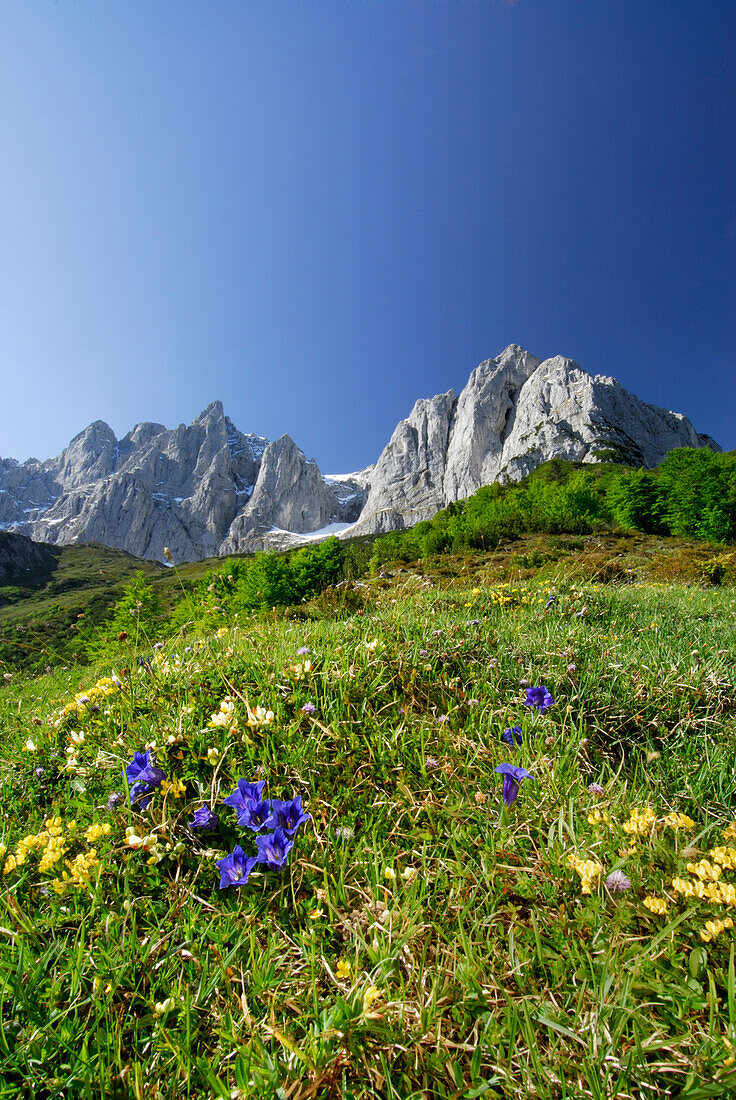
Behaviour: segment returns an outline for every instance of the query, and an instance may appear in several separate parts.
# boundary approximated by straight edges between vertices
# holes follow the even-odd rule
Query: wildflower
[[[377,637],[371,641],[367,641],[364,643],[365,649],[371,652],[375,651],[379,643]]]
[[[736,849],[729,847],[717,847],[712,849],[709,853],[713,860],[723,868],[731,870],[736,870]]]
[[[437,717],[438,723],[443,724],[447,724],[450,720],[448,714],[443,714]]]
[[[271,824],[271,814],[272,804],[270,800],[261,801],[249,798],[245,800],[243,808],[238,811],[237,818],[238,824],[257,832]]]
[[[595,808],[587,817],[588,823],[594,825],[611,825],[611,818],[607,811],[601,811]]]
[[[724,839],[728,840],[736,838],[736,822],[731,822],[723,831],[723,835]]]
[[[622,829],[630,835],[645,835],[650,833],[656,821],[656,816],[650,807],[637,808],[635,807],[630,810],[629,820],[622,824]]]
[[[171,551],[168,547],[164,547],[163,552],[165,557],[168,561],[173,563],[173,557]]]
[[[345,825],[335,826],[334,833],[337,838],[344,840],[350,840],[354,838],[354,830],[351,826]]]
[[[250,812],[247,806],[248,799],[260,804],[263,790],[265,786],[265,779],[256,783],[252,783],[243,779],[239,779],[234,793],[223,800],[224,804],[230,806],[237,811],[239,824],[241,815],[246,815]]]
[[[306,702],[301,708],[301,709],[304,714],[313,715],[316,711],[316,705],[312,702]]]
[[[668,908],[668,903],[665,899],[652,896],[647,896],[642,903],[648,910],[655,914],[664,915]]]
[[[130,785],[139,782],[143,782],[153,787],[159,786],[163,780],[167,778],[166,773],[154,765],[151,759],[151,751],[145,753],[135,752],[133,761],[125,767],[125,775]]]
[[[88,827],[84,834],[85,840],[89,843],[96,843],[97,841],[110,834],[111,828],[109,823],[103,824],[94,824]]]
[[[545,612],[551,609],[554,603],[556,598],[554,594],[549,596],[544,608]]]
[[[520,726],[513,726],[513,727],[505,729],[502,735],[502,739],[508,743],[512,748],[516,745],[521,745],[523,740],[523,732]]]
[[[721,878],[722,868],[718,863],[712,863],[706,859],[702,859],[697,863],[687,863],[687,869],[690,873],[695,875],[703,881],[716,881]]]
[[[164,794],[172,797],[173,798],[178,798],[184,795],[186,791],[186,785],[181,779],[168,780],[168,779],[161,782],[161,789]]]
[[[34,769],[34,775],[39,778],[44,774],[45,770],[43,767],[38,767]]]
[[[383,874],[385,879],[389,881],[396,881],[396,873],[394,869],[390,867],[385,867]]]
[[[300,656],[304,655],[308,655],[310,652],[309,647],[303,646],[297,649],[296,653]]]
[[[27,752],[33,752],[37,751],[38,746],[30,737],[25,743],[24,747]]]
[[[709,942],[716,937],[723,931],[734,926],[732,918],[728,917],[727,918],[718,920],[710,920],[705,922],[705,927],[699,931],[700,938],[705,942]]]
[[[264,836],[258,836],[256,840],[258,851],[257,862],[263,864],[270,869],[282,868],[286,863],[290,851],[294,843],[282,828],[277,828],[274,832]]]
[[[351,966],[349,961],[341,959],[337,964],[335,970],[336,977],[340,980],[344,980],[350,977],[351,971]]]
[[[107,810],[111,812],[122,802],[124,801],[124,795],[120,792],[116,791],[111,794],[108,799],[106,805]]]
[[[219,889],[224,889],[233,886],[245,885],[248,881],[249,876],[258,861],[256,857],[247,857],[241,846],[236,845],[230,854],[216,862],[215,866],[219,869],[220,875]]]
[[[207,751],[207,759],[209,764],[215,765],[218,761],[222,755],[219,749],[215,746],[211,746]]]
[[[226,697],[220,704],[219,710],[211,715],[208,726],[212,728],[222,728],[236,730],[238,724],[237,719],[234,713],[234,702],[230,697]]]
[[[366,989],[363,998],[363,1013],[365,1014],[369,1013],[372,1006],[375,1001],[381,997],[381,991],[374,985],[372,985]]]
[[[301,796],[297,796],[293,800],[283,801],[274,799],[271,803],[271,813],[266,822],[267,827],[276,829],[281,828],[289,836],[294,836],[301,824],[310,819],[310,814],[303,810]]]
[[[526,697],[524,701],[524,705],[530,708],[536,709],[543,714],[556,702],[546,687],[542,686],[531,686],[526,688]]]
[[[155,788],[142,781],[133,784],[130,788],[130,805],[135,806],[141,810],[145,810],[151,802],[151,793]]]
[[[274,720],[274,712],[261,706],[257,706],[254,711],[249,711],[247,723],[251,728],[261,728],[270,725]]]
[[[425,757],[425,770],[430,771],[436,770],[439,766],[439,761],[432,756]]]
[[[605,792],[603,786],[595,782],[590,784],[587,788],[589,792],[594,794],[598,796],[602,796]]]
[[[512,805],[518,796],[520,783],[524,779],[528,778],[532,779],[534,778],[531,773],[524,769],[508,763],[502,763],[493,770],[503,775],[503,798],[506,806]]]
[[[666,827],[669,826],[676,829],[683,828],[695,828],[695,822],[689,817],[683,813],[671,812],[662,819],[661,824]]]
[[[213,830],[217,827],[219,820],[218,815],[213,812],[209,806],[204,804],[194,812],[193,819],[188,823],[190,828],[200,829],[204,831],[209,831]]]
[[[606,877],[605,885],[608,890],[613,893],[618,892],[623,892],[631,888],[631,882],[627,876],[620,870],[615,870]]]
[[[594,860],[583,860],[574,853],[570,853],[567,861],[569,866],[574,869],[581,879],[581,892],[584,894],[591,894],[593,881],[599,877],[602,871],[602,865]]]

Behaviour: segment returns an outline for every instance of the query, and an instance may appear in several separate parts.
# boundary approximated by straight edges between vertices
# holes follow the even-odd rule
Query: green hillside
[[[0,682],[1,784],[0,991],[2,1006],[0,1097],[264,1098],[408,1098],[725,1097],[736,1095],[736,1003],[732,922],[736,900],[734,740],[736,595],[731,587],[662,579],[726,553],[722,549],[593,536],[510,544],[487,555],[446,555],[326,592],[298,608],[238,615],[198,637],[128,635],[115,662]],[[278,812],[303,821],[288,835],[257,823]],[[640,561],[636,580],[603,570],[619,556]],[[266,801],[238,803],[239,781]]]

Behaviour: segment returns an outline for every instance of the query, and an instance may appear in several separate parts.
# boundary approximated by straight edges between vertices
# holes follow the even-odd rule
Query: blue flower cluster
[[[273,870],[284,867],[294,843],[293,839],[299,828],[311,816],[303,809],[301,795],[286,801],[276,799],[266,800],[262,798],[265,781],[254,783],[240,779],[234,792],[222,801],[236,810],[238,824],[258,834],[267,829],[273,830],[266,835],[256,835],[257,855],[248,857],[240,845],[236,845],[231,853],[216,863],[220,873],[219,889],[246,884],[252,871],[256,865]]]
[[[511,806],[517,799],[522,781],[526,779],[535,779],[531,772],[520,766],[505,762],[498,765],[494,770],[503,776],[502,796],[507,807]],[[527,687],[524,705],[543,714],[556,702],[549,691],[544,685]],[[504,730],[501,737],[512,748],[520,747],[523,743],[523,732],[521,727],[515,725]],[[554,600],[552,596],[547,605],[548,609]]]

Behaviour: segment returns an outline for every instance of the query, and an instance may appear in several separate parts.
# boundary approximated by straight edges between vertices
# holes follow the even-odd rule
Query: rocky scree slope
[[[80,433],[58,457],[45,461],[0,459],[0,528],[54,544],[96,541],[145,558],[164,560],[164,547],[169,547],[176,561],[295,545],[332,533],[343,535],[371,534],[412,525],[499,478],[517,479],[552,457],[588,462],[611,460],[653,467],[674,447],[719,447],[708,437],[697,433],[686,417],[642,402],[612,378],[589,375],[572,360],[559,356],[542,361],[515,344],[493,359],[480,363],[457,398],[453,391],[417,401],[409,417],[399,423],[374,467],[343,477],[323,475],[286,434],[274,442],[237,430],[216,401],[189,425],[168,430],[161,424],[142,423],[118,441],[108,425],[99,420]]]

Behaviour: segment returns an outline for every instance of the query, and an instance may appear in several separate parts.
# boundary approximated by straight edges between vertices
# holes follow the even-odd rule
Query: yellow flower
[[[695,822],[689,817],[683,813],[672,812],[665,816],[660,823],[665,827],[669,826],[676,829],[681,828],[695,828]]]
[[[567,861],[569,866],[580,876],[581,882],[581,894],[591,894],[594,881],[599,878],[602,871],[602,865],[594,860],[583,860],[574,853],[569,853]]]
[[[381,992],[377,986],[371,984],[365,991],[363,997],[363,1013],[365,1014],[369,1013],[372,1006],[376,1000],[380,998]]]
[[[161,789],[165,795],[169,795],[173,798],[178,798],[184,795],[186,790],[186,784],[179,779],[167,780],[162,780]]]
[[[622,827],[625,832],[631,835],[644,835],[649,834],[656,821],[656,816],[650,807],[644,807],[640,809],[633,807],[630,811],[629,821],[623,823]]]
[[[736,838],[736,822],[731,822],[723,831],[723,835],[724,839],[728,840]]]
[[[111,827],[109,823],[103,824],[94,824],[88,827],[84,834],[85,840],[89,843],[95,843],[104,837],[110,834]]]
[[[643,904],[647,909],[653,913],[661,915],[666,914],[669,905],[665,899],[652,896],[648,896],[643,900]]]
[[[394,869],[390,867],[386,867],[383,872],[385,880],[391,881],[395,881],[396,877],[396,873]]]
[[[351,966],[348,960],[340,959],[337,963],[335,970],[336,977],[341,980],[344,980],[350,977],[351,971]]]
[[[207,751],[207,759],[209,764],[215,765],[218,761],[220,759],[221,753],[217,747],[211,746]]]
[[[588,823],[594,825],[611,825],[611,818],[607,811],[602,811],[595,808],[587,817]]]
[[[701,939],[705,942],[709,942],[720,934],[725,929],[733,927],[733,920],[729,917],[724,919],[706,921],[704,929],[701,929],[699,933]]]
[[[249,708],[249,714],[247,724],[253,728],[261,728],[270,725],[274,720],[274,712],[258,705],[253,712]]]
[[[712,863],[706,859],[702,859],[697,864],[693,863],[687,863],[687,870],[692,874],[696,874],[702,881],[716,881],[721,877],[722,869],[717,863]]]
[[[736,849],[729,847],[717,847],[712,849],[709,853],[713,860],[723,868],[732,870],[736,869]]]

